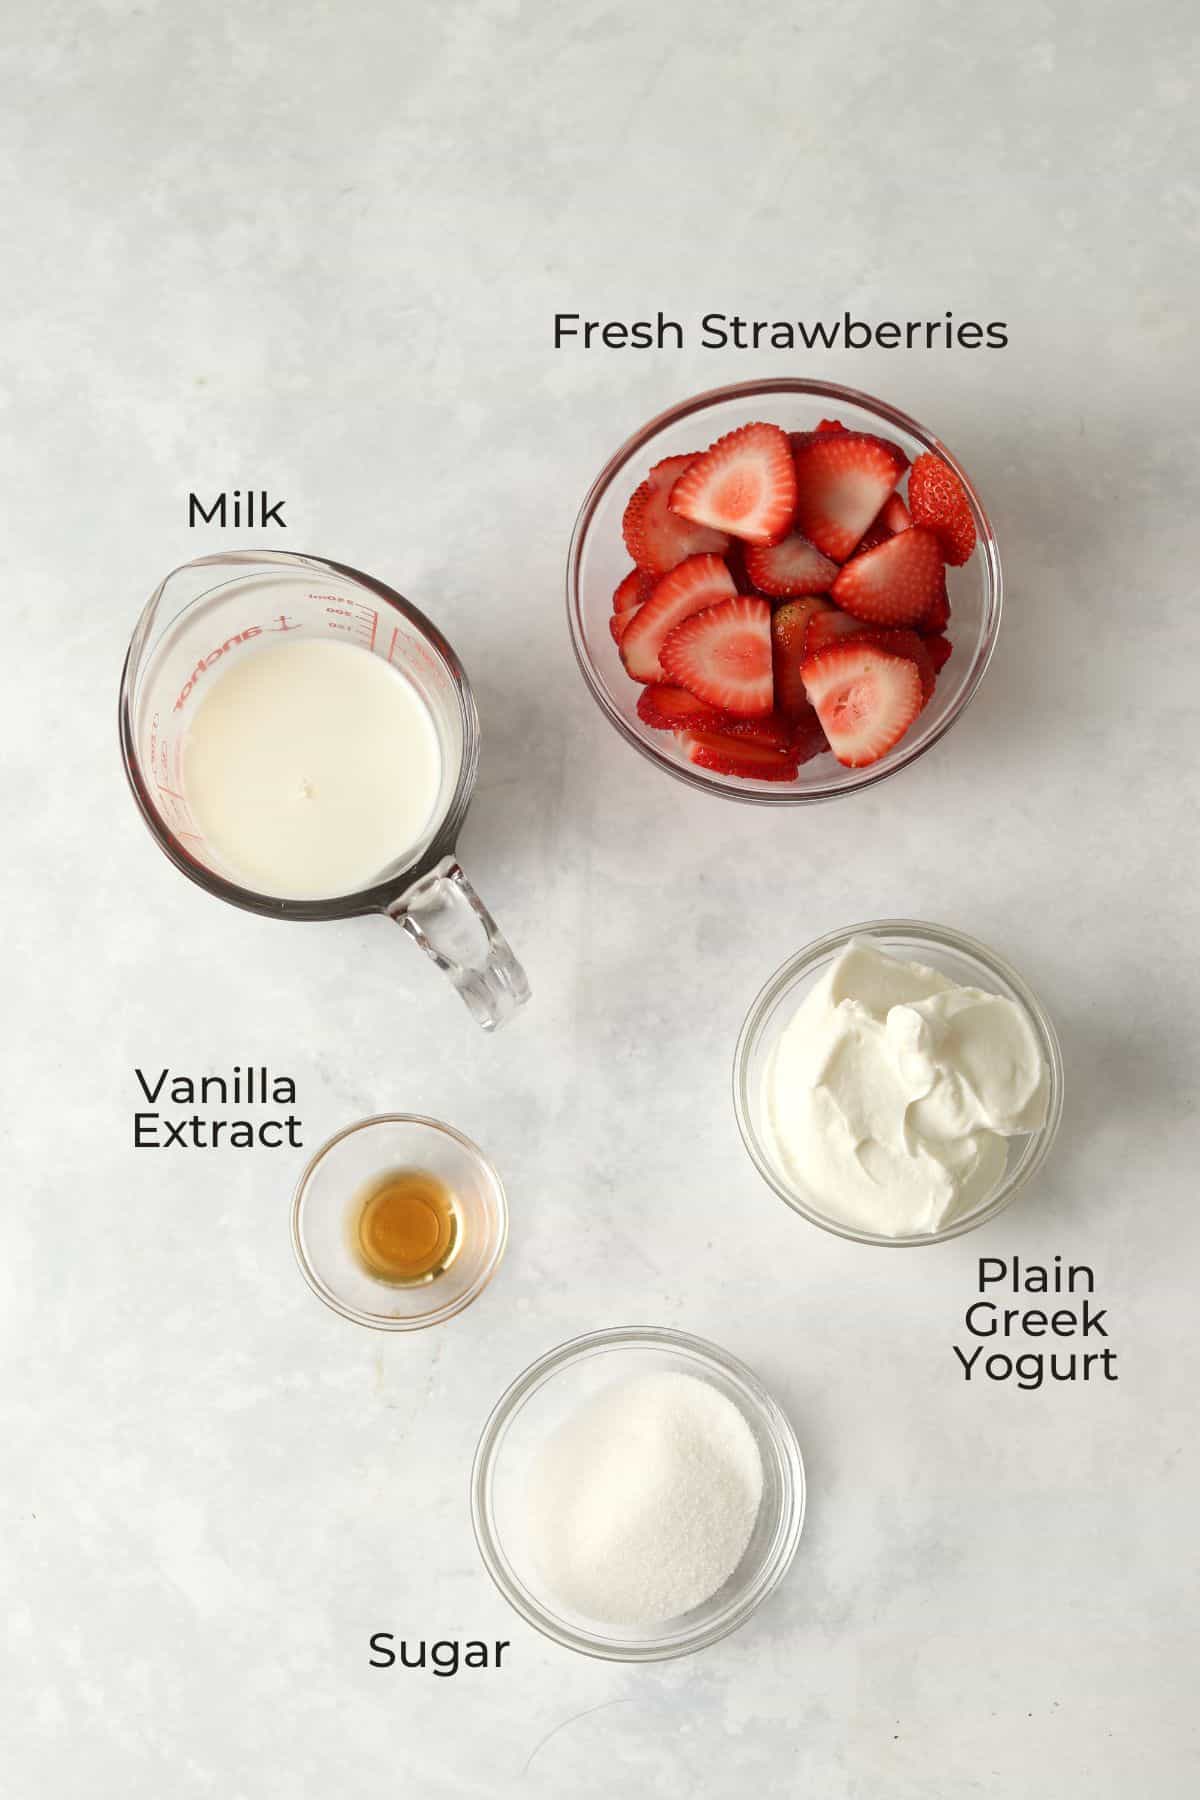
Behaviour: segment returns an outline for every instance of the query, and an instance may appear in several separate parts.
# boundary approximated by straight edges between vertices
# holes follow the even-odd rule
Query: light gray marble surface
[[[1195,1794],[1197,962],[1196,834],[1196,43],[1189,5],[777,5],[323,4],[15,3],[0,47],[6,246],[0,297],[0,464],[7,581],[3,684],[4,928],[3,1583],[5,1800],[317,1800],[344,1795],[812,1796],[814,1800],[1122,1800]],[[578,682],[561,613],[562,565],[575,510],[600,461],[644,417],[699,388],[771,372],[824,375],[874,390],[932,425],[974,471],[996,524],[1009,584],[995,665],[952,737],[908,773],[857,800],[783,816],[687,793],[643,764],[611,731]],[[152,846],[123,787],[113,726],[120,656],[145,594],[175,562],[260,535],[187,531],[187,492],[253,484],[287,496],[287,546],[342,558],[398,584],[442,623],[475,677],[486,744],[463,858],[527,963],[536,999],[505,1035],[485,1038],[431,967],[383,921],[290,928],[224,910],[178,876]],[[712,1337],[757,1368],[793,1418],[808,1460],[812,1509],[791,1577],[742,1633],[689,1662],[628,1671],[561,1652],[511,1616],[480,1567],[469,1528],[466,1475],[481,1422],[506,1382],[544,1349],[586,1328],[661,1321]],[[871,1253],[808,1228],[762,1187],[740,1148],[728,1097],[728,1064],[743,1011],[772,968],[820,931],[889,912],[935,918],[977,934],[1017,962],[1057,1018],[1068,1064],[1068,1115],[1046,1176],[985,1232],[922,1254]],[[297,1078],[307,1144],[379,1108],[444,1115],[490,1150],[508,1182],[514,1224],[508,1262],[483,1301],[447,1328],[406,1340],[372,1336],[319,1307],[293,1267],[286,1220],[298,1154],[132,1153],[135,1064],[208,1071],[258,1060]],[[1091,1262],[1120,1359],[1116,1385],[966,1388],[951,1355],[980,1254]],[[667,313],[1005,319],[1005,352],[553,353],[553,311],[634,316]],[[367,1668],[368,1633],[512,1638],[505,1669],[451,1680]]]

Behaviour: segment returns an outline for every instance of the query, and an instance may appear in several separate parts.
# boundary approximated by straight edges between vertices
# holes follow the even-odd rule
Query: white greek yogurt
[[[982,1202],[999,1182],[1007,1165],[1007,1138],[1036,1131],[1046,1117],[1050,1081],[1038,1041],[1024,1009],[1005,997],[955,983],[931,968],[893,958],[866,941],[853,940],[798,1006],[777,1044],[765,1076],[767,1110],[784,1168],[822,1212],[854,1229],[895,1237],[932,1233]]]

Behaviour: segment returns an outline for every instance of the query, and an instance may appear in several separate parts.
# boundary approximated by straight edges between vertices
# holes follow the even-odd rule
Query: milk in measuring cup
[[[430,822],[441,788],[442,758],[435,724],[423,699],[404,673],[362,647],[318,639],[283,640],[234,661],[218,674],[196,709],[183,746],[184,789],[198,831],[235,882],[263,894],[294,899],[326,899],[364,889],[419,842]]]

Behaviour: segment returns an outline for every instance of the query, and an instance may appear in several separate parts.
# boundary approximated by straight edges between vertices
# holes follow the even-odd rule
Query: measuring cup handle
[[[450,978],[478,1023],[489,1032],[506,1022],[529,998],[530,990],[525,973],[491,915],[463,873],[455,857],[450,856],[398,898],[386,910]]]

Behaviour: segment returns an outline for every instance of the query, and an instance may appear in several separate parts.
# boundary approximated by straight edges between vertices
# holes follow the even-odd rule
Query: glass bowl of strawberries
[[[920,424],[878,399],[832,383],[777,378],[704,392],[652,420],[617,450],[593,483],[576,522],[568,559],[567,602],[573,645],[584,679],[603,712],[633,746],[667,772],[695,787],[766,805],[828,800],[866,786],[910,764],[949,730],[978,688],[993,651],[1001,617],[1002,579],[995,537],[974,486],[949,450]]]

